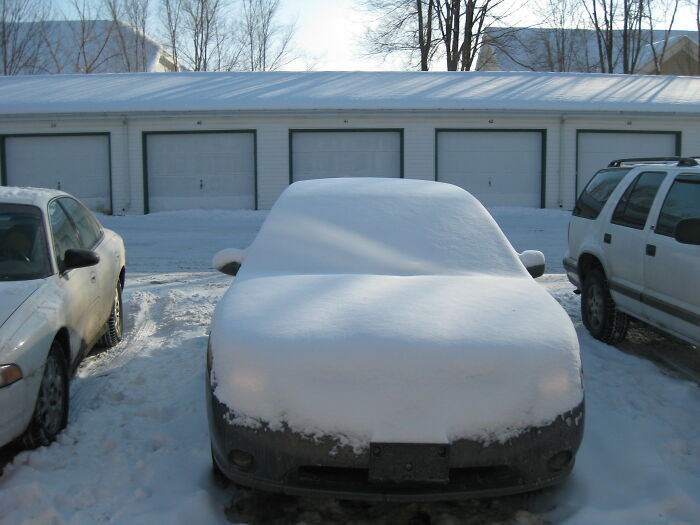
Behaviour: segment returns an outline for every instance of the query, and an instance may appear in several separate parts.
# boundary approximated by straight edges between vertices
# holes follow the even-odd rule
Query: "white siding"
[[[394,111],[372,112],[356,111],[334,112],[308,112],[293,114],[235,114],[197,117],[183,113],[155,116],[101,118],[97,116],[33,120],[10,119],[0,120],[0,135],[60,133],[110,133],[113,208],[115,213],[144,213],[142,144],[144,132],[208,130],[257,130],[258,208],[269,209],[289,183],[289,129],[404,129],[404,174],[406,178],[435,180],[435,159],[436,129],[546,129],[546,207],[572,209],[576,190],[576,172],[577,130],[673,131],[682,133],[682,154],[700,154],[700,118],[676,114],[672,116],[598,116],[550,114],[541,111],[537,116],[525,116],[504,112],[408,112]]]

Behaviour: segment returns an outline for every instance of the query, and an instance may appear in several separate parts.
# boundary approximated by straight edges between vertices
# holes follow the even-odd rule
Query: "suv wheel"
[[[594,268],[588,272],[583,283],[581,298],[581,311],[583,323],[593,337],[609,344],[617,344],[625,338],[629,322],[628,316],[618,310],[610,294],[607,280],[600,269]]]

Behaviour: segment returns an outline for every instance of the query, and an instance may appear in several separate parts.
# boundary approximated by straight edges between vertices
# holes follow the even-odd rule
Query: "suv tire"
[[[593,337],[609,344],[617,344],[625,339],[629,323],[629,317],[624,313],[618,311],[609,291],[607,279],[601,270],[593,267],[585,276],[582,289],[581,300],[581,313],[583,323]]]

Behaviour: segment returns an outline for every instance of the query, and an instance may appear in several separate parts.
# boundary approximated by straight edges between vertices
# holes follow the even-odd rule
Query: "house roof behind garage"
[[[335,110],[507,110],[576,112],[581,111],[612,112],[659,112],[700,113],[700,78],[641,75],[619,75],[572,73],[499,72],[244,72],[237,73],[144,73],[0,77],[0,116],[18,115],[73,114],[233,111]]]

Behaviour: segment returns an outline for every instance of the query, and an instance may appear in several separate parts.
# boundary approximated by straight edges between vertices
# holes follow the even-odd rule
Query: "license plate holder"
[[[418,483],[436,483],[445,484],[449,482],[449,444],[400,443],[370,443],[369,482]]]

